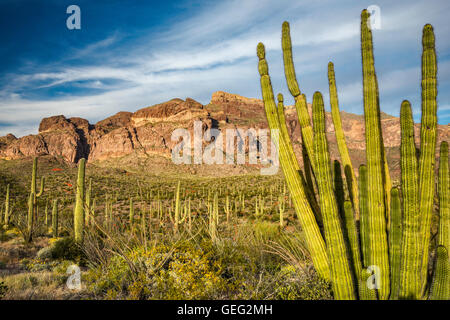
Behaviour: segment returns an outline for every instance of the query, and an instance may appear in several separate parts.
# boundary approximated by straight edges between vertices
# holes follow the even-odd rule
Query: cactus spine
[[[368,210],[368,224],[371,231],[369,234],[370,253],[370,263],[380,268],[381,286],[379,289],[379,296],[382,300],[389,298],[389,262],[386,230],[385,199],[383,168],[384,164],[382,138],[379,107],[378,86],[374,65],[372,38],[372,34],[369,25],[369,14],[367,10],[363,10],[361,16],[361,46],[363,74],[364,107],[366,146],[367,169],[368,173],[368,196],[367,200]]]
[[[34,223],[37,215],[37,198],[43,195],[44,189],[44,185],[45,181],[44,177],[41,177],[40,193],[37,193],[36,189],[36,185],[37,167],[38,159],[36,156],[33,160],[32,176],[31,185],[31,191],[29,196],[28,205],[27,228],[27,242],[32,242],[32,236]]]
[[[307,245],[311,255],[312,260],[319,275],[326,280],[330,280],[330,274],[328,260],[325,243],[318,226],[313,212],[310,206],[303,187],[301,179],[297,171],[294,163],[290,160],[288,144],[283,135],[279,135],[280,128],[280,124],[271,83],[268,71],[268,66],[265,57],[265,49],[263,44],[259,43],[257,49],[257,55],[259,59],[259,63],[258,67],[260,75],[260,80],[266,115],[271,133],[272,140],[279,151],[280,162],[293,202],[296,212],[305,235]]]
[[[325,115],[322,95],[318,92],[314,92],[313,100],[314,147],[316,175],[323,218],[325,238],[327,242],[328,255],[330,266],[330,275],[333,287],[334,296],[338,299],[356,299],[355,290],[353,282],[346,248],[343,233],[341,227],[336,199],[333,191],[333,187],[328,148],[325,131]]]
[[[421,136],[420,148],[419,171],[419,211],[421,215],[421,236],[422,268],[421,272],[422,282],[422,294],[424,294],[428,273],[429,248],[431,229],[431,221],[435,188],[435,156],[437,125],[437,68],[435,46],[435,39],[432,25],[426,24],[423,29],[422,44],[423,48],[422,61],[422,112],[420,138]]]
[[[74,226],[75,242],[79,244],[83,243],[84,221],[84,214],[85,192],[85,158],[80,158],[78,165],[78,170],[77,187],[76,200],[74,212]]]

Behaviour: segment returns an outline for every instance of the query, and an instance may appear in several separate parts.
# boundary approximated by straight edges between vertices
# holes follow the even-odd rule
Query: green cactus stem
[[[57,238],[58,236],[58,200],[56,199],[53,200],[52,215],[52,230],[53,238]]]
[[[271,133],[272,139],[279,151],[280,161],[281,165],[296,212],[305,235],[306,241],[314,266],[320,277],[326,280],[330,280],[330,274],[326,249],[325,242],[322,236],[314,215],[304,191],[303,185],[294,163],[290,159],[287,142],[280,133],[280,124],[271,83],[268,71],[268,66],[265,57],[265,49],[263,44],[259,43],[257,47],[257,55],[259,59],[258,69],[259,69],[262,93],[266,115]]]
[[[74,213],[74,226],[75,242],[79,244],[83,243],[84,231],[84,214],[85,192],[85,159],[81,158],[78,163],[78,169],[77,188],[76,199]]]
[[[402,215],[400,198],[399,194],[399,190],[396,188],[391,188],[391,224],[389,236],[389,245],[390,267],[391,283],[391,287],[390,300],[397,300],[399,295],[400,279],[401,253],[402,231]]]
[[[32,175],[31,185],[31,189],[28,202],[27,230],[27,243],[32,241],[33,230],[35,221],[37,218],[37,198],[41,197],[44,191],[44,187],[45,181],[44,177],[41,177],[40,193],[37,193],[36,188],[37,167],[38,159],[36,156],[33,160]]]
[[[401,136],[401,181],[403,204],[403,233],[401,243],[401,258],[400,285],[398,295],[399,299],[417,299],[420,295],[421,284],[420,277],[421,257],[422,253],[420,249],[420,215],[418,203],[418,168],[414,138],[414,126],[410,102],[406,100],[402,102],[400,114]]]
[[[448,249],[450,246],[450,206],[449,183],[449,167],[448,163],[449,159],[448,150],[448,143],[445,141],[443,141],[440,146],[439,175],[439,183],[438,187],[439,197],[439,225],[438,244],[443,246]]]
[[[356,177],[349,154],[344,132],[342,127],[342,123],[340,115],[339,105],[335,77],[334,66],[332,62],[329,62],[328,67],[328,72],[329,88],[330,98],[331,112],[338,148],[343,166],[346,172],[348,171],[350,175],[346,174],[346,180],[352,179],[346,182],[352,188],[349,188],[350,198],[352,200],[355,213],[355,217],[358,222],[359,218],[359,205],[358,186],[356,182]]]
[[[381,286],[378,290],[379,298],[384,300],[389,298],[390,284],[387,234],[385,198],[385,189],[384,162],[383,154],[384,150],[382,139],[377,78],[375,73],[372,38],[372,33],[369,27],[369,14],[367,10],[363,10],[361,16],[361,45],[363,76],[364,109],[366,144],[366,151],[368,178],[368,196],[367,200],[369,224],[370,263],[378,267],[381,274],[379,274]]]
[[[419,179],[419,211],[421,215],[421,243],[422,265],[421,271],[422,283],[422,294],[424,293],[428,274],[429,253],[431,229],[431,222],[435,189],[435,155],[437,127],[437,67],[435,47],[435,38],[432,25],[426,24],[423,29],[422,44],[423,48],[422,59],[422,109],[420,138]]]
[[[9,223],[10,211],[10,184],[8,184],[7,187],[5,201],[4,222],[3,220],[5,226],[8,227]]]
[[[327,250],[330,263],[330,271],[334,295],[338,299],[356,299],[355,290],[349,261],[350,261],[345,244],[344,237],[341,226],[336,199],[334,194],[327,140],[325,130],[325,114],[323,100],[322,96],[319,92],[315,92],[313,98],[314,147],[316,175],[323,218],[325,238],[327,243]]]

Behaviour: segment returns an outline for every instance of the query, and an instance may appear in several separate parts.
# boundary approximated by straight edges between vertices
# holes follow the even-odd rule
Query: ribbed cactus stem
[[[293,61],[292,50],[292,46],[290,32],[290,25],[286,20],[282,25],[282,45],[283,57],[284,63],[285,75],[289,90],[291,94],[294,98],[301,94],[298,83],[296,77],[295,69]]]
[[[450,202],[449,185],[450,187],[449,178],[449,166],[448,143],[445,141],[443,141],[440,146],[439,171],[439,180],[438,184],[439,200],[439,225],[438,244],[443,246],[448,249],[450,246]]]
[[[334,295],[338,299],[356,299],[355,290],[349,261],[350,261],[345,244],[343,232],[341,226],[336,199],[334,194],[328,147],[325,130],[325,115],[322,95],[318,92],[315,92],[313,98],[314,147],[315,161],[315,166],[317,169],[316,176],[319,192],[320,202],[320,206],[322,210],[325,237],[327,244],[327,249],[330,265],[330,272]]]
[[[58,236],[58,200],[56,199],[53,200],[52,215],[52,230],[53,238],[57,238]]]
[[[134,223],[134,209],[133,198],[130,198],[129,216],[129,218],[130,227],[132,227]]]
[[[41,182],[40,191],[38,194],[36,189],[37,169],[38,158],[36,156],[33,160],[31,190],[29,197],[28,205],[27,228],[27,242],[31,242],[32,240],[33,229],[34,223],[37,218],[37,198],[43,194],[44,190],[44,181],[45,181],[44,177],[41,177]]]
[[[360,218],[360,233],[361,249],[363,266],[366,267],[370,266],[369,239],[369,222],[367,202],[368,193],[367,184],[367,168],[364,164],[359,167],[359,181],[358,185],[359,189]]]
[[[435,38],[432,25],[426,24],[423,29],[422,44],[423,48],[422,59],[422,108],[420,138],[419,179],[419,201],[420,205],[419,209],[421,216],[421,234],[422,268],[421,273],[422,281],[422,294],[424,292],[428,275],[429,250],[431,230],[431,223],[435,190],[435,155],[437,127],[437,67],[435,47]]]
[[[398,299],[399,292],[400,278],[401,256],[402,227],[402,215],[400,197],[398,188],[391,188],[391,224],[389,236],[389,246],[390,264],[391,284],[391,288],[390,299],[394,300]]]
[[[347,235],[351,254],[351,259],[353,266],[354,274],[357,281],[362,271],[362,266],[360,250],[359,241],[355,220],[355,216],[352,204],[350,201],[346,200],[344,203],[344,224],[347,231]]]
[[[366,144],[366,152],[368,176],[368,216],[369,220],[370,262],[379,268],[381,274],[377,275],[380,279],[379,297],[383,300],[388,299],[390,288],[389,264],[388,249],[386,229],[385,186],[383,149],[380,116],[378,88],[378,84],[375,72],[372,39],[372,33],[369,27],[369,14],[367,10],[363,10],[361,16],[361,45],[363,76],[364,108]]]
[[[443,246],[439,245],[437,248],[436,257],[436,261],[434,274],[430,292],[430,300],[450,300],[450,269],[449,254],[447,249]]]
[[[257,53],[259,60],[258,68],[260,73],[260,80],[266,115],[271,133],[272,139],[279,151],[280,162],[294,205],[296,212],[305,235],[307,245],[314,265],[320,277],[329,280],[330,278],[328,260],[326,251],[325,242],[322,236],[314,215],[304,191],[302,182],[289,154],[286,140],[279,133],[280,129],[280,125],[272,88],[268,71],[268,66],[265,57],[265,49],[263,44],[259,43],[257,49]]]
[[[414,138],[414,125],[410,103],[406,100],[402,102],[400,114],[401,136],[401,183],[403,203],[403,219],[401,247],[401,257],[400,284],[398,296],[401,299],[417,299],[420,295],[420,272],[422,251],[420,249],[420,216],[418,198],[418,168]]]
[[[359,220],[359,204],[358,187],[356,177],[349,154],[341,119],[340,114],[336,83],[335,77],[334,66],[332,62],[329,62],[328,67],[328,72],[329,88],[330,98],[331,112],[338,148],[343,166],[345,170],[349,171],[350,175],[346,174],[346,178],[353,180],[346,183],[352,188],[349,188],[350,197],[352,201],[355,212],[355,216],[356,220]]]
[[[74,226],[75,242],[79,244],[83,243],[84,231],[84,214],[85,192],[85,159],[81,158],[78,163],[77,191],[76,195],[76,199],[74,213]]]
[[[10,206],[10,184],[8,184],[7,187],[5,201],[4,222],[3,220],[5,226],[8,226],[9,224]]]
[[[88,226],[91,218],[91,201],[92,183],[92,178],[89,179],[89,184],[88,188],[86,192],[85,203],[85,226]]]

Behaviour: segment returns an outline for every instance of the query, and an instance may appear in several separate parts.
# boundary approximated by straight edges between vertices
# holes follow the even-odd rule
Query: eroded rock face
[[[171,139],[173,131],[178,128],[186,128],[193,137],[194,121],[202,121],[202,132],[209,128],[215,128],[225,133],[227,129],[268,128],[262,100],[218,91],[213,94],[209,104],[203,105],[192,99],[175,99],[133,112],[120,112],[93,125],[84,119],[75,117],[68,119],[62,115],[45,118],[41,121],[38,134],[17,138],[11,134],[0,138],[0,157],[9,158],[18,158],[31,156],[48,155],[58,156],[70,162],[77,162],[79,158],[84,157],[91,161],[100,161],[112,158],[125,156],[132,153],[138,153],[142,155],[155,154],[170,158],[172,149],[178,142]],[[341,112],[342,124],[355,169],[365,161],[365,143],[364,116]],[[387,153],[390,164],[398,161],[400,138],[400,126],[399,119],[382,113],[381,118],[385,148],[395,150]],[[295,151],[301,164],[302,147],[297,113],[294,106],[286,106],[285,111],[287,127],[292,139]],[[326,127],[331,159],[340,159],[339,155],[331,115],[326,112]],[[449,126],[438,125],[438,143],[444,140],[449,141]],[[418,148],[420,140],[420,124],[415,124],[415,137]],[[311,104],[307,106],[311,114]]]

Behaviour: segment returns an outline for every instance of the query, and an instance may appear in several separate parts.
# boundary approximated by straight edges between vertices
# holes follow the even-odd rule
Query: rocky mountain
[[[172,149],[179,141],[171,141],[172,132],[178,128],[186,128],[192,134],[195,121],[202,121],[202,131],[213,127],[223,132],[229,128],[267,128],[262,100],[243,97],[238,95],[218,91],[212,94],[210,104],[204,105],[190,98],[183,99],[175,99],[159,104],[141,109],[135,112],[121,112],[91,125],[87,120],[80,118],[70,118],[60,115],[42,119],[38,134],[16,138],[12,133],[0,138],[0,157],[6,159],[17,159],[27,157],[48,155],[61,158],[70,163],[75,163],[83,156],[91,163],[120,158],[133,154],[145,157],[154,156],[170,158]],[[365,162],[364,116],[341,112],[342,122],[350,152],[355,168]],[[395,176],[399,173],[400,126],[398,118],[382,113],[382,127],[389,164]],[[301,149],[300,132],[295,107],[286,106],[286,120],[295,150],[301,162]],[[326,117],[328,142],[332,158],[339,158],[331,115],[327,112]],[[438,142],[444,140],[450,141],[449,125],[438,125]],[[419,146],[420,125],[416,124],[416,141]]]

